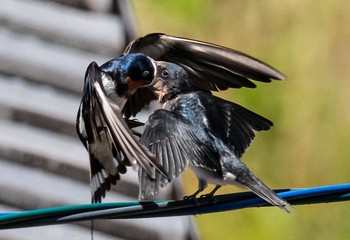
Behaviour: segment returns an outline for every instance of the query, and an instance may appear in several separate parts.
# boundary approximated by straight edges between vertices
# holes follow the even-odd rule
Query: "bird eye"
[[[150,76],[150,75],[149,71],[143,71],[141,75],[142,75],[142,77],[146,78]]]
[[[162,77],[166,78],[169,77],[169,72],[168,71],[164,69],[164,71],[163,69],[161,73]]]

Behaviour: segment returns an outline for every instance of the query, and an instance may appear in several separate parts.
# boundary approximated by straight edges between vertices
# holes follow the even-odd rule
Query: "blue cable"
[[[95,219],[115,219],[138,218],[163,217],[205,214],[216,212],[229,211],[252,207],[257,207],[272,206],[251,192],[238,193],[219,195],[212,198],[208,197],[200,198],[193,200],[164,201],[144,202],[123,202],[64,206],[25,211],[14,213],[0,213],[0,229],[40,226],[90,220]],[[350,183],[344,184],[298,189],[276,190],[277,194],[288,201],[291,205],[311,204],[346,201],[350,200]]]

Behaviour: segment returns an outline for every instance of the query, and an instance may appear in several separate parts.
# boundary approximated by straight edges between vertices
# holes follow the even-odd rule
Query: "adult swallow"
[[[257,177],[247,167],[240,159],[255,136],[254,131],[269,130],[272,125],[271,121],[241,106],[212,95],[209,91],[202,91],[193,85],[188,73],[181,67],[172,63],[158,62],[158,74],[153,86],[159,97],[159,101],[164,103],[163,108],[155,111],[149,118],[142,136],[140,142],[148,147],[168,173],[171,181],[180,175],[187,165],[193,170],[199,180],[198,189],[191,197],[195,197],[206,188],[208,183],[217,185],[210,194],[212,196],[219,187],[230,184],[249,189],[266,201],[288,212],[290,207],[287,201],[279,197]],[[140,192],[141,197],[146,198],[157,193],[160,187],[165,187],[170,181],[157,173],[155,179],[150,179],[141,168],[139,175],[141,185]]]
[[[126,173],[126,166],[137,165],[145,170],[149,174],[150,178],[154,177],[155,169],[165,175],[152,153],[135,139],[129,127],[140,125],[137,122],[129,120],[125,122],[122,115],[121,110],[128,98],[139,88],[151,83],[156,73],[155,61],[143,54],[131,54],[115,59],[111,60],[100,67],[93,61],[89,66],[86,72],[82,97],[77,116],[76,129],[80,139],[89,153],[91,172],[91,180],[92,202],[100,202],[105,195],[106,191],[120,179],[120,174]]]

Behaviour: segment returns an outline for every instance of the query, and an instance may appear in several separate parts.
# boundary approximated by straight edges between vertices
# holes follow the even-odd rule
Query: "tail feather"
[[[291,212],[292,206],[287,201],[280,197],[267,186],[258,178],[251,172],[250,172],[246,175],[244,179],[239,179],[239,178],[236,180],[248,188],[258,196],[266,201],[272,205],[276,206],[289,213]]]

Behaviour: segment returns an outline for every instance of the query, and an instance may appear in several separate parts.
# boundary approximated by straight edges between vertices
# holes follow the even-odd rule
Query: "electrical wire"
[[[237,210],[246,208],[272,206],[251,192],[238,193],[219,195],[211,197],[206,197],[194,199],[173,201],[174,200],[168,200],[144,202],[123,202],[75,205],[63,206],[10,213],[0,213],[0,229],[19,228],[60,224],[97,219],[116,219],[139,218],[164,217],[205,214],[217,212]],[[276,190],[277,194],[293,205],[313,204],[346,201],[350,200],[350,183],[309,188]]]

